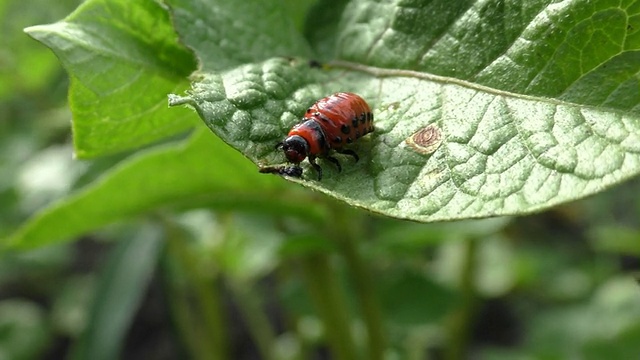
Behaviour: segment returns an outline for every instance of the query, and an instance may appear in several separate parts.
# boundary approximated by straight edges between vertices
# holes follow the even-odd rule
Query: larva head
[[[286,137],[282,144],[282,148],[286,157],[288,161],[292,163],[297,164],[303,161],[307,156],[309,152],[309,144],[307,140],[302,137],[298,135],[294,135]]]

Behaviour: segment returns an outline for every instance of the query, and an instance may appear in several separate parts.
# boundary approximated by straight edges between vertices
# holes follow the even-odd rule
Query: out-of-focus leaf
[[[587,343],[584,348],[582,354],[586,360],[613,359],[632,359],[640,354],[640,325],[636,325],[627,330],[624,331],[616,337],[614,341],[610,339],[601,339]]]
[[[582,304],[563,307],[556,307],[531,321],[527,347],[533,356],[542,357],[566,358],[594,349],[599,355],[604,348],[608,348],[612,354],[616,353],[613,346],[602,347],[603,343],[612,344],[618,344],[618,338],[623,339],[618,349],[621,355],[634,348],[626,341],[637,336],[637,325],[640,320],[640,302],[638,302],[640,291],[637,286],[630,277],[619,277],[611,279],[602,285],[594,294],[589,304]],[[591,358],[583,354],[582,358]]]
[[[4,359],[32,359],[40,357],[50,339],[50,333],[44,311],[37,305],[29,301],[17,300],[3,300],[0,304],[0,356]]]
[[[505,294],[515,285],[516,267],[514,252],[506,239],[499,236],[491,236],[477,241],[476,257],[477,269],[473,274],[475,291],[487,297],[497,297]],[[440,280],[449,284],[453,287],[459,286],[461,275],[466,258],[465,249],[467,245],[465,241],[451,241],[438,248],[439,253],[434,266],[434,270]]]
[[[76,275],[66,278],[64,284],[57,290],[51,311],[51,321],[57,332],[73,338],[78,338],[81,333],[87,328],[90,305],[94,300],[96,287],[96,274]]]
[[[408,272],[402,272],[379,278],[378,288],[380,288],[382,305],[388,321],[400,326],[417,326],[439,321],[458,305],[461,299],[452,291],[434,282],[421,274]]]
[[[625,227],[621,225],[611,226],[601,226],[595,229],[591,235],[592,242],[595,248],[599,251],[640,256],[640,231],[635,228]]]
[[[282,185],[277,178],[258,174],[254,167],[237,153],[206,131],[197,131],[185,142],[167,145],[141,152],[124,161],[93,183],[40,212],[23,225],[8,241],[9,246],[32,247],[67,240],[72,237],[122,219],[129,219],[157,207],[197,202],[201,206],[218,203],[224,206],[238,206],[256,199],[250,195],[258,189],[267,196]],[[266,200],[273,209],[273,201]]]
[[[118,358],[120,350],[128,328],[146,290],[156,265],[164,243],[164,236],[159,229],[150,225],[145,225],[130,239],[121,241],[111,254],[97,284],[97,288],[91,310],[89,324],[72,351],[72,359],[77,360],[91,359],[96,360],[109,360]]]
[[[25,27],[38,23],[55,21],[69,13],[81,1],[77,0],[61,0],[54,2],[46,0],[31,0],[27,7],[24,1],[17,0],[2,0],[0,4],[0,55],[0,101],[9,98],[19,99],[24,92],[32,92],[46,91],[49,87],[54,87],[55,76],[62,71],[59,64],[54,57],[43,48],[26,37],[21,31]],[[0,121],[2,121],[2,113],[0,113]]]

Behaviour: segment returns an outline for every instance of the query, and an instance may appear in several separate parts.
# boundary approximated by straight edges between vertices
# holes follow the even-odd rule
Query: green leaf
[[[433,1],[426,3],[415,1],[404,1],[399,4],[357,0],[350,2],[343,15],[338,38],[338,57],[379,67],[409,69],[466,80],[498,89],[524,94],[553,97],[577,103],[618,108],[622,110],[639,110],[640,92],[636,75],[640,69],[640,3],[633,0],[614,1],[606,0],[555,2],[536,0],[508,3],[501,1]]]
[[[640,320],[640,304],[638,300],[638,288],[634,280],[627,276],[610,277],[610,279],[596,288],[588,304],[575,304],[553,308],[534,317],[529,321],[528,338],[526,346],[527,350],[537,358],[568,358],[578,354],[578,358],[595,359],[602,354],[607,354],[607,358],[616,359],[624,359],[628,358],[627,354],[633,353],[637,354],[640,348],[637,341],[639,333],[638,325]]]
[[[589,236],[592,245],[598,253],[604,253],[623,254],[631,256],[640,256],[640,243],[638,240],[640,237],[640,232],[635,228],[625,226],[620,224],[594,227]]]
[[[303,14],[296,8],[291,9],[285,1],[238,1],[216,0],[212,1],[200,0],[164,0],[169,5],[177,31],[185,44],[194,50],[201,64],[201,71],[216,71],[228,69],[241,64],[264,60],[276,56],[306,56],[310,54],[309,47],[295,26],[301,19]]]
[[[469,220],[431,224],[410,223],[393,221],[384,222],[376,220],[375,239],[375,246],[382,254],[390,254],[400,251],[400,256],[421,256],[421,250],[428,246],[433,246],[454,241],[472,238],[486,238],[502,230],[511,222],[512,218],[501,217],[479,220]]]
[[[427,278],[422,274],[406,271],[398,271],[391,276],[380,279],[381,300],[389,321],[397,325],[408,326],[423,325],[439,321],[459,304],[461,296]]]
[[[314,6],[317,2],[317,0],[284,0],[284,8],[286,9],[286,13],[294,23],[295,28],[297,32],[302,32],[306,25],[307,15],[308,13],[312,15],[313,13]]]
[[[147,225],[131,238],[120,242],[111,254],[99,280],[94,302],[91,308],[90,321],[86,330],[80,337],[72,352],[72,359],[80,360],[85,359],[106,360],[118,358],[128,328],[132,321],[146,290],[156,265],[164,243],[163,235],[158,228]]]
[[[490,237],[488,236],[477,243],[474,255],[477,267],[474,271],[474,292],[481,296],[489,298],[497,298],[505,295],[514,288],[516,282],[517,264],[514,252],[507,240],[494,235]],[[450,241],[442,245],[434,259],[432,267],[440,282],[453,287],[460,287],[460,280],[464,275],[465,267],[467,266],[469,241],[477,240],[468,240],[466,241]]]
[[[360,155],[360,161],[354,165],[347,157],[342,174],[324,161],[325,177],[321,182],[315,181],[316,175],[305,165],[305,178],[296,181],[355,205],[390,216],[421,221],[431,221],[527,213],[586,196],[637,174],[640,169],[640,114],[589,107],[546,98],[539,98],[505,92],[449,78],[443,78],[423,73],[375,68],[345,63],[338,64],[351,70],[336,69],[332,71],[309,68],[304,62],[273,59],[263,63],[243,66],[224,73],[207,75],[194,85],[189,96],[172,98],[171,104],[187,103],[194,106],[207,125],[220,137],[258,164],[282,163],[285,159],[273,147],[314,100],[336,91],[358,91],[368,99],[376,115],[376,133],[364,138],[354,147]],[[418,152],[405,142],[423,128],[431,128],[442,142],[432,154]]]
[[[303,213],[298,206],[278,206],[277,190],[283,184],[274,177],[260,176],[251,164],[208,132],[200,130],[193,134],[189,140],[183,143],[171,144],[141,152],[124,161],[93,183],[37,214],[15,232],[8,242],[10,246],[23,247],[33,247],[61,241],[119,220],[131,218],[162,206],[177,205],[190,207],[212,205],[224,208],[255,206],[254,211],[273,211],[285,213]],[[260,189],[260,193],[256,194],[256,189]]]
[[[31,97],[34,92],[46,90],[54,83],[59,82],[54,78],[60,71],[60,67],[54,56],[44,48],[24,36],[21,30],[26,26],[41,22],[54,21],[63,16],[77,6],[78,0],[61,0],[54,3],[47,0],[35,0],[30,2],[30,6],[24,6],[24,2],[19,0],[1,0],[0,5],[0,31],[3,35],[0,39],[0,84],[0,99],[16,96],[21,92],[28,92]]]
[[[469,80],[515,45],[524,30],[533,25],[534,20],[539,16],[541,21],[550,0],[535,0],[507,3],[500,1],[454,1],[438,0],[429,2],[413,1],[404,1],[397,3],[357,0],[349,3],[342,18],[338,40],[339,57],[347,60],[362,61],[380,67],[391,67],[427,71],[435,74]],[[569,5],[562,4],[553,6],[584,6],[584,2],[576,1]],[[543,41],[538,38],[534,42]]]
[[[604,339],[595,340],[586,344],[582,352],[585,359],[590,360],[594,360],[606,358],[615,359],[628,359],[637,356],[640,351],[640,325],[634,325],[617,336],[613,340],[611,337]]]
[[[47,326],[47,317],[41,306],[26,300],[10,299],[6,299],[0,302],[0,347],[3,358],[10,359],[33,359],[41,357],[47,347],[47,345],[52,339],[51,329]]]
[[[340,175],[325,161],[325,178],[319,183],[306,164],[302,184],[360,207],[389,216],[420,221],[447,220],[528,213],[586,196],[638,174],[640,170],[640,95],[637,74],[640,62],[633,59],[640,49],[640,41],[635,40],[640,24],[640,6],[630,2],[611,4],[605,1],[552,4],[542,1],[510,6],[499,1],[446,3],[442,2],[394,4],[359,0],[349,3],[342,14],[337,35],[338,55],[354,62],[336,60],[321,69],[308,67],[305,61],[278,58],[216,72],[206,71],[196,80],[187,96],[170,98],[171,105],[190,104],[217,135],[259,165],[283,163],[285,157],[273,149],[315,100],[337,91],[354,91],[367,98],[376,116],[376,131],[353,146],[361,158],[356,165],[348,158],[340,158],[345,166]],[[178,33],[204,62],[220,56],[178,29]],[[607,91],[593,84],[601,78],[608,78]],[[446,74],[458,78],[434,76],[424,71]],[[306,35],[311,38],[326,31],[319,29]],[[213,29],[217,23],[203,19]],[[329,42],[319,42],[318,48],[326,47]]]
[[[323,0],[315,3],[308,13],[306,24],[304,31],[305,36],[313,47],[317,56],[318,60],[328,61],[334,59],[337,53],[337,48],[336,44],[339,32],[339,23],[346,6],[350,2],[347,0]]]
[[[74,118],[73,127],[76,155],[80,157],[91,157],[128,150],[186,130],[195,125],[187,111],[169,111],[166,106],[166,94],[184,89],[187,85],[186,77],[195,69],[195,62],[190,53],[178,44],[167,12],[157,2],[145,0],[92,0],[83,4],[65,20],[54,24],[34,26],[26,29],[27,33],[53,50],[68,71],[72,79],[70,98]]]

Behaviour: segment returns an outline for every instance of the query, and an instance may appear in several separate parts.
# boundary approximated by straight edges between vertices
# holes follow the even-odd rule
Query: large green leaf
[[[154,1],[142,0],[94,0],[86,2],[65,20],[54,24],[34,26],[26,29],[27,33],[52,49],[70,74],[72,79],[70,98],[74,118],[73,127],[76,155],[80,157],[92,157],[126,150],[140,146],[191,128],[194,124],[187,111],[169,111],[166,106],[166,94],[184,89],[187,85],[186,77],[195,69],[195,62],[190,53],[177,43],[175,34],[166,11]]]
[[[355,165],[346,157],[343,172],[339,174],[325,161],[325,178],[319,182],[312,170],[305,166],[304,184],[355,205],[388,215],[423,221],[515,214],[529,212],[591,194],[637,173],[640,169],[640,114],[584,106],[547,98],[537,98],[495,90],[464,82],[417,73],[358,67],[362,72],[327,71],[311,69],[304,63],[292,64],[286,59],[276,59],[255,65],[248,65],[221,75],[210,75],[195,84],[191,96],[173,99],[174,103],[191,103],[217,135],[259,164],[283,162],[283,156],[272,149],[314,99],[337,90],[359,91],[370,100],[377,117],[376,132],[355,146],[362,159]],[[405,143],[413,134],[428,126],[441,136],[441,144],[432,154],[421,153]]]
[[[440,2],[395,5],[389,2],[352,1],[342,15],[338,43],[339,54],[353,62],[334,61],[328,69],[310,68],[305,61],[277,58],[218,72],[204,71],[187,96],[172,98],[171,104],[190,104],[217,135],[258,164],[281,164],[285,159],[272,148],[315,100],[337,91],[356,91],[370,101],[376,117],[376,132],[354,146],[362,159],[356,164],[346,157],[341,175],[327,162],[323,163],[326,175],[321,183],[307,166],[301,183],[357,206],[394,217],[429,221],[528,213],[598,192],[640,172],[640,165],[639,62],[632,60],[640,45],[635,39],[640,25],[640,4],[602,1],[562,3],[535,2],[512,8],[499,1],[458,3],[447,8]],[[204,62],[219,55],[191,41],[193,29],[178,29],[179,34]],[[429,135],[422,146],[415,146],[414,134],[424,130]],[[599,78],[607,78],[607,91],[596,85]],[[497,68],[506,58],[516,61],[509,67]],[[430,69],[459,78],[429,75]],[[468,79],[494,86],[490,87],[460,79]],[[478,39],[487,40],[480,47],[473,42]],[[526,58],[510,59],[515,52]],[[577,46],[581,51],[564,54]],[[566,16],[579,7],[575,16]],[[215,21],[205,26],[216,28]],[[430,19],[436,19],[432,29]]]
[[[250,204],[259,211],[264,211],[265,206],[270,206],[275,211],[293,213],[300,212],[300,209],[278,206],[278,197],[273,194],[282,184],[274,177],[258,176],[250,163],[207,131],[199,130],[189,139],[183,143],[170,144],[142,152],[126,160],[93,183],[53,205],[33,217],[9,239],[8,245],[19,247],[34,247],[61,241],[119,220],[128,219],[162,206],[192,204],[200,206],[212,205],[222,208],[246,207]]]

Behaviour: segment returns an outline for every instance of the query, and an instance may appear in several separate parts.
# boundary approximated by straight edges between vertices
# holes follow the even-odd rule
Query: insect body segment
[[[318,173],[318,180],[322,178],[322,168],[314,161],[318,157],[326,159],[333,163],[341,170],[341,165],[337,159],[329,155],[330,150],[353,156],[357,162],[359,158],[353,150],[343,149],[344,146],[352,143],[361,137],[373,131],[373,115],[369,106],[360,96],[352,93],[337,93],[319,100],[308,109],[302,121],[291,129],[288,135],[277,147],[282,147],[288,161],[295,164],[301,163],[307,156],[311,165]]]

